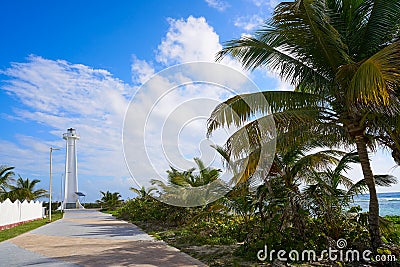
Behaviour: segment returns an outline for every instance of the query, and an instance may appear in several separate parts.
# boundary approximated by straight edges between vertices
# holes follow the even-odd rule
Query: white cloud
[[[277,0],[271,0],[267,1],[261,0],[249,0],[254,6],[250,8],[251,12],[246,12],[241,14],[234,19],[234,25],[239,28],[245,30],[243,31],[250,32],[259,29],[262,24],[266,21],[266,19],[272,16],[272,13],[275,8],[281,1]]]
[[[110,180],[126,198],[127,189],[134,184],[121,185],[128,175],[122,151],[121,135],[124,115],[129,100],[137,89],[112,76],[107,70],[96,69],[80,64],[75,64],[62,60],[51,60],[32,55],[23,63],[12,63],[11,67],[1,72],[9,77],[2,89],[16,97],[23,105],[14,109],[13,118],[35,122],[49,129],[50,136],[46,133],[46,137],[19,135],[15,144],[0,139],[4,147],[9,148],[0,154],[9,160],[9,164],[24,168],[27,172],[47,177],[48,151],[49,146],[65,147],[61,137],[67,128],[74,127],[82,137],[78,142],[78,160],[81,189],[92,195],[91,200],[97,198],[98,190],[107,190],[104,179]],[[205,19],[190,17],[186,20],[170,20],[170,29],[159,45],[156,62],[162,66],[192,61],[214,61],[215,53],[221,49],[219,37]],[[168,97],[159,111],[161,118],[174,107],[178,101],[200,97],[223,100],[231,93],[215,88],[206,92],[197,90],[180,91],[176,99]],[[136,84],[144,83],[154,72],[153,63],[133,57],[131,68],[132,72],[132,81]],[[54,172],[63,173],[64,152],[54,153]],[[234,86],[243,83],[243,77],[225,77],[216,73],[212,74],[223,82],[229,80]],[[152,95],[145,95],[141,100],[138,112],[151,103]],[[190,146],[194,136],[182,137],[185,149]],[[161,154],[155,161],[168,168],[168,163]],[[170,87],[170,81],[158,81],[161,90]],[[194,131],[197,139],[203,139],[205,135],[205,127],[203,132]],[[137,154],[138,167],[143,165],[143,154]],[[177,82],[190,81],[190,77],[182,75]],[[208,114],[214,106],[205,107],[201,109]],[[238,67],[238,64],[227,59],[226,63]],[[138,135],[136,141],[144,140]],[[147,166],[142,166],[145,175]],[[198,125],[193,123],[194,128],[198,129]],[[156,119],[157,123],[163,122]],[[189,129],[188,133],[193,134]],[[8,151],[13,151],[13,155]]]
[[[251,1],[255,6],[259,7],[263,7],[263,6],[267,7],[271,9],[273,9],[282,1],[276,0],[251,0]]]
[[[271,71],[267,69],[263,69],[259,71],[264,73],[266,76],[274,81],[275,81],[275,88],[273,88],[274,90],[283,91],[293,91],[295,87],[288,82],[284,80],[275,72]]]
[[[166,65],[172,65],[177,63],[181,63],[195,61],[214,61],[215,55],[222,47],[219,42],[219,37],[212,27],[207,23],[205,18],[203,17],[196,18],[190,15],[187,20],[181,19],[177,20],[173,19],[169,19],[170,28],[165,37],[162,41],[158,48],[156,59],[157,61]]]
[[[51,137],[42,138],[20,135],[16,136],[18,144],[7,144],[16,156],[10,155],[4,158],[12,158],[10,164],[47,176],[47,171],[48,157],[48,147],[53,146],[64,147],[62,136],[66,129],[72,127],[76,128],[81,137],[78,143],[78,149],[79,175],[92,179],[99,177],[125,177],[129,175],[124,164],[121,146],[121,130],[124,114],[133,88],[113,77],[108,71],[92,68],[79,64],[73,64],[63,60],[50,60],[31,55],[26,63],[12,63],[12,67],[2,72],[10,78],[2,89],[15,96],[22,102],[23,108],[15,109],[15,114],[18,118],[35,122],[50,128]],[[62,172],[63,158],[56,162],[55,170]],[[104,189],[96,182],[97,188],[85,188],[92,193]],[[54,152],[55,157],[66,152]]]
[[[88,192],[90,201],[98,198],[98,190],[109,190],[121,192],[125,198],[132,195],[127,189],[134,185],[128,174],[122,152],[121,134],[124,115],[129,100],[135,92],[135,88],[114,77],[106,70],[96,69],[80,64],[73,64],[63,60],[51,60],[31,55],[25,63],[12,63],[10,68],[1,72],[8,77],[7,83],[1,88],[18,98],[23,105],[14,111],[13,117],[23,120],[32,121],[44,126],[49,132],[43,137],[20,134],[16,138],[17,142],[13,143],[0,139],[0,158],[7,159],[5,163],[22,168],[35,177],[48,177],[48,150],[50,146],[64,147],[65,142],[60,138],[67,128],[75,127],[81,136],[78,145],[78,158],[80,181],[80,189]],[[133,57],[131,68],[132,72],[132,81],[136,84],[141,84],[147,81],[149,77],[155,73],[155,63],[160,67],[167,67],[174,64],[195,61],[203,61],[214,62],[215,55],[222,47],[219,41],[219,36],[203,17],[197,18],[191,16],[186,19],[169,19],[170,27],[157,49],[154,63]],[[175,111],[175,115],[171,117],[170,126],[182,127],[182,121],[187,121],[187,116],[198,116],[182,104],[189,100],[208,99],[219,101],[224,100],[233,94],[220,88],[202,89],[188,86],[185,90],[176,90],[161,101],[152,114],[152,122],[146,129],[158,139],[148,139],[154,147],[160,146],[158,127],[162,126],[169,114]],[[198,146],[204,138],[205,121],[200,119],[184,126],[179,140],[170,139],[164,140],[166,145],[178,146],[186,156],[192,150],[194,156],[199,156],[203,151]],[[155,81],[159,91],[154,95],[139,91],[136,98],[138,115],[152,105],[158,94],[175,83],[192,80],[186,74],[171,80],[161,79]],[[213,79],[220,79],[221,83],[229,81],[233,87],[238,88],[243,81],[243,77],[215,73]],[[143,161],[144,154],[136,153],[134,159],[142,177],[153,178],[158,177],[148,177],[150,166]],[[169,166],[162,153],[153,150],[153,164],[158,165],[160,170],[165,171]],[[64,151],[54,153],[54,172],[63,173]],[[135,128],[130,129],[136,138],[130,140],[136,145],[144,140],[143,129]],[[195,105],[195,111],[201,111],[199,115],[209,114],[214,105],[199,105]],[[226,57],[223,63],[240,70],[240,64]],[[286,83],[278,83],[275,89],[289,89]],[[143,122],[143,116],[139,116],[135,122],[140,126]],[[175,127],[165,128],[169,136]],[[222,138],[217,136],[218,144],[222,144]],[[273,74],[269,73],[271,79]]]
[[[138,59],[136,56],[132,56],[132,60],[133,62],[131,65],[132,78],[132,82],[135,84],[142,84],[146,82],[154,73],[155,72],[153,67],[147,61]]]
[[[222,11],[227,10],[225,9],[229,7],[229,4],[227,2],[219,0],[205,0],[207,4],[211,7],[216,9],[220,11]]]
[[[234,24],[235,26],[245,30],[249,32],[250,31],[252,31],[258,28],[264,21],[264,20],[261,16],[254,14],[255,15],[248,16],[244,16],[236,18]]]
[[[197,18],[190,16],[186,19],[168,19],[170,27],[158,48],[156,52],[156,61],[167,67],[177,64],[199,61],[215,62],[216,54],[223,48],[219,41],[219,36],[211,26],[209,25],[204,17]],[[250,76],[250,72],[243,71],[241,64],[229,57],[225,57],[220,63],[226,65],[243,73]],[[226,77],[223,79],[223,73],[215,73],[216,76],[226,81],[230,81],[231,84],[243,82],[241,77],[237,76],[233,77]],[[204,77],[205,79],[211,77]]]
[[[227,95],[233,95],[223,87],[211,84],[191,84],[193,76],[202,77],[215,65],[210,66],[206,69],[186,67],[182,65],[167,69],[156,75],[139,89],[130,106],[125,120],[124,135],[124,148],[129,166],[134,177],[141,185],[150,186],[150,179],[165,179],[165,172],[171,165],[180,169],[187,169],[193,166],[193,157],[202,157],[206,164],[216,164],[212,161],[214,152],[209,146],[199,148],[206,135],[206,120],[216,105],[225,99]],[[223,74],[217,67],[215,72],[219,73]],[[221,77],[212,77],[216,79]],[[235,80],[239,81],[237,76]]]
[[[206,164],[212,161],[211,154],[215,154],[204,139],[206,134],[206,120],[216,105],[235,93],[239,93],[254,88],[254,85],[244,85],[247,81],[245,76],[226,70],[219,66],[213,72],[201,65],[191,65],[189,69],[176,67],[172,73],[155,75],[152,80],[139,89],[133,100],[132,108],[128,111],[127,124],[124,130],[129,136],[125,149],[132,172],[139,183],[149,185],[148,180],[160,176],[165,176],[165,171],[171,164],[178,168],[184,169],[194,166],[192,158],[202,156]],[[156,54],[156,62],[160,65],[166,67],[177,64],[201,61],[202,62],[215,62],[215,54],[222,49],[218,35],[203,17],[196,18],[190,15],[187,19],[168,19],[170,27],[157,49]],[[223,87],[208,84],[196,85],[190,84],[193,80],[212,81],[230,88],[236,92],[230,92]],[[239,63],[229,58],[224,58],[223,63],[243,73]],[[215,136],[213,140],[218,140],[218,144],[222,144],[227,135],[222,133]],[[142,60],[139,65],[143,66],[154,65]],[[143,155],[149,155],[148,163]],[[144,142],[136,140],[144,140],[147,149],[143,148]],[[137,109],[143,111],[138,113]],[[146,124],[145,129],[141,128]]]
[[[53,61],[36,56],[30,56],[27,63],[12,63],[12,67],[2,73],[11,78],[3,89],[17,96],[24,105],[46,115],[54,115],[60,117],[66,112],[76,115],[76,119],[82,118],[86,116],[90,116],[103,120],[102,116],[108,112],[116,112],[122,115],[124,111],[118,102],[123,101],[121,97],[130,93],[129,87],[119,80],[114,78],[108,71],[95,69],[79,64],[72,64],[62,60]]]

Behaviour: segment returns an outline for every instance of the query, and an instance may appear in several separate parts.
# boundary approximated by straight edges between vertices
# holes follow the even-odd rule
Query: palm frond
[[[376,185],[385,187],[389,187],[397,183],[397,178],[391,175],[374,175],[374,177]],[[365,193],[368,189],[368,188],[364,178],[353,185],[349,190],[349,194],[353,194],[353,195]]]
[[[347,51],[347,47],[343,42],[339,33],[330,23],[328,8],[325,1],[308,1],[300,0],[293,3],[284,3],[277,6],[271,24],[278,29],[278,35],[285,36],[284,43],[293,47],[293,52],[301,57],[310,58],[309,55],[315,55],[310,59],[313,63],[314,67],[325,71],[329,70],[333,72],[341,65],[350,61]]]
[[[312,81],[313,86],[323,88],[329,83],[329,79],[317,71],[304,60],[303,61],[276,48],[271,46],[263,41],[253,37],[243,37],[238,40],[234,40],[224,43],[224,48],[217,54],[216,59],[218,62],[228,55],[229,55],[241,62],[243,67],[247,69],[253,70],[260,67],[267,67],[278,73],[281,78],[291,84],[296,86],[304,81]]]
[[[397,183],[397,178],[391,175],[374,175],[375,181],[375,183],[379,186],[388,187],[392,186],[392,185]]]
[[[15,167],[3,165],[1,165],[0,168],[0,177],[10,177],[14,175],[14,171],[13,173],[12,171]]]
[[[349,152],[351,153],[346,153],[340,160],[335,169],[334,172],[335,175],[339,175],[343,172],[345,172],[352,168],[348,165],[351,163],[358,163],[360,162],[359,157],[357,152]]]
[[[357,37],[360,45],[359,50],[361,55],[370,56],[376,53],[381,46],[393,40],[393,39],[398,33],[399,28],[393,26],[399,25],[400,19],[400,2],[396,0],[382,0],[384,1],[365,0],[357,11],[364,15],[364,22],[360,28]]]
[[[294,110],[302,108],[307,108],[309,109],[323,105],[327,100],[322,97],[312,94],[300,92],[266,91],[265,92],[246,94],[235,96],[218,105],[211,114],[208,120],[208,135],[210,135],[216,128],[234,125],[237,126],[242,126],[244,122],[255,118],[259,114],[270,114],[288,110]]]
[[[324,151],[319,151],[311,154],[305,155],[298,160],[296,164],[298,169],[311,168],[309,169],[319,170],[324,169],[331,164],[337,164],[340,160],[336,157],[342,155],[346,152],[336,150],[322,150]]]
[[[224,149],[228,156],[237,159],[243,155],[259,147],[264,146],[272,148],[276,146],[279,151],[285,150],[291,147],[308,146],[312,148],[325,146],[330,147],[340,144],[345,146],[349,145],[343,129],[335,123],[325,123],[319,120],[319,113],[314,110],[290,110],[292,111],[281,112],[266,116],[250,122],[238,130],[231,136],[227,139]],[[275,122],[275,128],[268,128],[269,121],[272,116]]]
[[[347,94],[347,98],[352,103],[356,103],[360,102],[366,104],[375,103],[379,105],[388,105],[395,90],[400,86],[400,42],[396,42],[384,48],[360,64],[349,83]]]

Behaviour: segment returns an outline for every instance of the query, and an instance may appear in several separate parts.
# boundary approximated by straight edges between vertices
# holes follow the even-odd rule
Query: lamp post
[[[61,187],[59,188],[61,188],[60,195],[60,207],[63,212],[63,178],[64,174],[62,174],[61,177],[60,183]]]
[[[49,195],[49,219],[50,223],[52,219],[51,214],[52,216],[52,152],[55,150],[59,150],[61,149],[57,148],[50,147],[50,178]]]

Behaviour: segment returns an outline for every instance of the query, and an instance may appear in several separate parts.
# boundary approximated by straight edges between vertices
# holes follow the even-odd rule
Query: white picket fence
[[[0,203],[0,228],[9,228],[6,226],[13,226],[23,222],[43,218],[45,214],[44,213],[44,209],[42,206],[42,202],[38,201],[33,201],[29,202],[26,200],[21,203],[18,199],[14,203],[9,200],[11,199],[6,199],[4,202]]]

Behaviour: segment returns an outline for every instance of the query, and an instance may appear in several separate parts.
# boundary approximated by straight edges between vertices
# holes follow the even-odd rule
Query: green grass
[[[0,242],[10,239],[24,233],[35,229],[48,223],[48,218],[44,218],[44,219],[34,221],[22,224],[12,228],[0,231]],[[60,212],[55,212],[53,213],[52,214],[52,221],[55,221],[62,218],[62,213]]]

